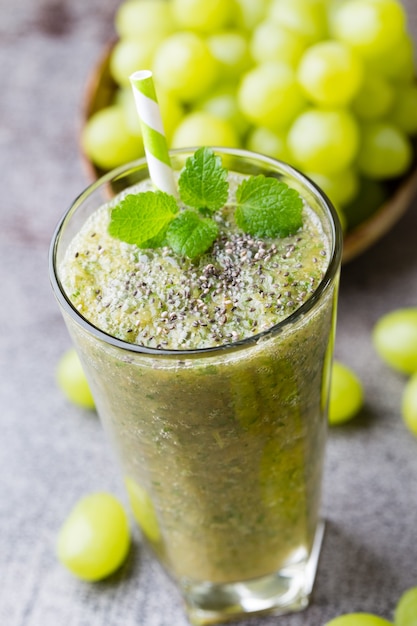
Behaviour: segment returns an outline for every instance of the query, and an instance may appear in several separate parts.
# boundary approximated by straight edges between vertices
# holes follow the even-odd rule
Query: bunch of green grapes
[[[399,0],[223,0],[124,0],[115,15],[115,27],[119,38],[111,53],[110,72],[117,86],[114,102],[90,118],[84,129],[82,142],[85,153],[99,168],[108,169],[145,154],[129,81],[130,74],[139,69],[151,69],[154,74],[165,130],[170,147],[213,145],[247,148],[289,162],[311,177],[329,196],[349,226],[353,226],[360,219],[364,211],[382,202],[386,181],[402,176],[410,167],[413,155],[412,137],[417,131],[417,87],[414,81],[413,49],[405,12]]]

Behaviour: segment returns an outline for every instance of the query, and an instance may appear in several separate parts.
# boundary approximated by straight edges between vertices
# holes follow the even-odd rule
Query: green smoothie
[[[114,199],[97,208],[68,236],[58,266],[59,288],[64,297],[63,312],[67,325],[82,358],[103,424],[118,451],[134,515],[158,558],[183,588],[198,585],[219,586],[264,579],[284,570],[302,572],[309,560],[319,520],[320,490],[326,427],[326,410],[333,337],[339,256],[336,262],[329,218],[324,218],[312,186],[306,195],[303,212],[303,226],[292,236],[265,240],[241,233],[233,221],[234,190],[248,169],[240,167],[239,156],[230,179],[230,198],[217,218],[220,234],[212,248],[199,258],[191,260],[174,254],[169,248],[145,249],[111,238],[107,230]],[[134,187],[135,192],[150,183],[145,181]]]

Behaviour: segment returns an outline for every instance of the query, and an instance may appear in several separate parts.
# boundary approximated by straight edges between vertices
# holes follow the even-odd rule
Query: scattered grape
[[[89,409],[94,409],[95,405],[81,362],[75,349],[71,348],[63,354],[59,361],[56,372],[57,383],[64,394],[70,401],[78,406]]]
[[[345,44],[335,41],[324,41],[309,47],[301,59],[298,69],[298,79],[308,98],[313,102],[319,105],[331,107],[345,106],[351,101],[358,91],[363,79],[363,67],[362,63],[355,53]]]
[[[337,361],[333,363],[331,383],[328,420],[331,425],[339,424],[347,421],[354,417],[359,411],[363,404],[363,390],[361,382],[355,373],[345,365]]]
[[[405,308],[392,311],[381,317],[375,325],[373,331],[373,341],[375,349],[384,362],[396,370],[406,374],[412,374],[417,372],[417,308]]]
[[[208,44],[204,38],[191,31],[176,32],[164,40],[155,53],[153,69],[155,74],[155,78],[158,85],[177,96],[181,101],[190,102],[203,96],[213,84],[217,76],[218,64],[211,53]]]
[[[238,90],[237,96],[240,109],[247,119],[254,124],[275,130],[284,127],[294,120],[304,107],[305,102],[295,76],[294,70],[287,64],[280,62],[268,62],[258,66],[244,74]]]
[[[125,477],[125,484],[133,514],[137,522],[141,528],[145,536],[152,542],[157,542],[160,538],[160,531],[154,507],[151,498],[145,489],[139,486],[139,484],[130,477]]]
[[[395,626],[417,626],[417,586],[409,589],[400,597],[395,610],[395,621],[394,619]]]
[[[359,129],[353,116],[346,110],[329,110],[311,109],[298,117],[290,129],[288,136],[288,144],[293,158],[299,166],[305,170],[329,175],[347,168],[354,162],[359,146]]]
[[[404,389],[402,400],[402,414],[404,422],[411,432],[417,436],[417,372],[411,376]],[[415,625],[417,626],[417,620]],[[416,615],[417,617],[417,610]]]
[[[370,178],[381,179],[394,177],[402,175],[407,171],[411,164],[413,153],[411,142],[407,136],[398,128],[391,124],[384,122],[370,122],[362,126],[362,130],[361,145],[359,150],[357,163],[359,171],[366,176]]]
[[[81,138],[81,142],[86,155],[97,165],[104,169],[111,169],[131,160],[144,156],[143,143],[141,138],[131,132],[126,120],[122,105],[111,105],[93,114],[89,119],[84,127]]]
[[[96,493],[84,497],[75,506],[60,530],[57,543],[57,554],[59,559],[66,568],[77,577],[89,581],[95,581],[103,579],[118,569],[127,556],[130,545],[130,534],[127,518],[122,506],[115,497],[107,493]]]
[[[393,626],[392,623],[378,616],[366,613],[350,613],[335,618],[326,623],[325,626]]]

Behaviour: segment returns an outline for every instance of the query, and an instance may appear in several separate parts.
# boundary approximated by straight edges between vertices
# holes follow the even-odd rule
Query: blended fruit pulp
[[[233,193],[241,176],[232,174],[230,200],[217,217],[221,234],[211,250],[195,261],[179,257],[167,248],[147,250],[113,239],[107,233],[112,202],[96,211],[74,238],[59,269],[60,280],[69,300],[80,315],[105,333],[129,343],[160,350],[159,354],[145,354],[98,340],[66,314],[66,322],[84,361],[100,416],[118,450],[134,515],[151,545],[169,571],[178,579],[223,584],[266,576],[289,565],[307,562],[318,522],[323,452],[325,440],[327,387],[333,336],[335,288],[328,289],[312,307],[299,316],[295,311],[314,294],[327,269],[330,253],[328,240],[313,209],[304,207],[304,225],[296,234],[282,239],[260,240],[241,233],[232,221]],[[278,331],[266,332],[291,315],[291,320]],[[176,355],[163,350],[190,350]],[[218,350],[202,352],[198,349],[214,347]],[[150,188],[148,182],[134,190]]]

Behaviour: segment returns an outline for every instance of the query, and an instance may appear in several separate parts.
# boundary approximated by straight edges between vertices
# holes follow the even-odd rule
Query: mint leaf
[[[236,191],[237,205],[235,216],[236,222],[241,229],[252,236],[263,237],[284,237],[295,233],[302,225],[302,216],[303,202],[298,192],[290,187],[285,183],[275,178],[259,175],[243,180]]]
[[[215,221],[210,218],[205,218],[201,217],[195,212],[191,210],[186,210],[182,212],[169,224],[166,235],[168,245],[178,254],[192,258],[199,256],[208,250],[215,240],[218,234],[218,227]]]
[[[112,209],[108,231],[111,236],[130,244],[134,244],[141,246],[146,242],[156,237],[167,225],[174,217],[178,210],[177,204],[174,197],[164,192],[158,191],[149,191],[136,194],[130,194],[124,197],[119,204]]]
[[[181,173],[178,181],[180,198],[187,205],[199,210],[206,209],[210,212],[213,212],[220,208],[226,203],[228,196],[228,191],[227,170],[223,168],[221,158],[215,155],[212,149],[206,147],[202,147],[197,150],[194,155],[188,158],[184,168]]]

